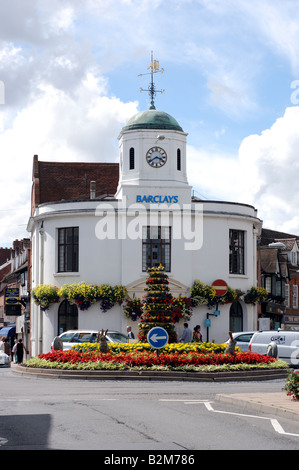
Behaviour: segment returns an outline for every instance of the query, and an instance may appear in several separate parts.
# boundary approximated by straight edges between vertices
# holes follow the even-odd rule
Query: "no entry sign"
[[[223,296],[227,293],[228,287],[227,283],[223,280],[219,279],[212,283],[212,285],[216,291],[216,296],[219,297]]]

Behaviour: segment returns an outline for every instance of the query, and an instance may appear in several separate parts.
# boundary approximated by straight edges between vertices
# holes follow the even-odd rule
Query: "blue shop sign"
[[[168,195],[147,195],[137,195],[136,198],[136,202],[139,203],[178,203],[178,196],[176,195],[172,196]]]

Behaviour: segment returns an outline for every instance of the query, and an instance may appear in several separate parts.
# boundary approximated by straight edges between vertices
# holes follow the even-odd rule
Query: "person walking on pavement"
[[[23,360],[23,359],[24,350],[26,355],[26,349],[22,341],[22,339],[19,339],[19,342],[17,344],[16,353],[17,359],[17,363],[20,364],[21,364]]]
[[[184,329],[183,334],[181,338],[181,342],[187,343],[192,341],[192,332],[190,328],[188,327],[188,323],[184,323]]]
[[[17,362],[16,357],[17,357],[16,355],[17,343],[17,339],[14,339],[14,346],[12,348],[12,362],[15,357],[15,362]]]

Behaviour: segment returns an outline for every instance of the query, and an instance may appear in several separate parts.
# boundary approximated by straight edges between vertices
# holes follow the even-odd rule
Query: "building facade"
[[[257,284],[257,242],[262,224],[254,207],[234,202],[200,200],[192,196],[192,189],[187,180],[187,135],[175,119],[167,113],[156,110],[152,104],[151,109],[135,114],[122,129],[119,136],[119,164],[41,162],[35,155],[33,165],[32,211],[28,226],[32,245],[32,287],[45,284],[60,286],[83,282],[125,286],[131,299],[143,297],[148,267],[163,265],[169,278],[171,294],[175,297],[189,295],[195,278],[209,285],[221,278],[232,288],[244,292]],[[87,310],[82,310],[62,299],[43,312],[33,301],[31,307],[31,332],[32,356],[49,350],[54,337],[63,331],[75,327],[81,329],[115,329],[125,333],[128,322],[137,336],[139,323],[125,318],[122,305],[116,305],[105,313],[96,302]],[[200,323],[204,339],[209,338],[221,343],[227,339],[229,330],[256,330],[257,322],[256,306],[244,302],[241,296],[236,304],[227,303],[219,307],[220,315],[212,317],[206,305],[195,308],[189,322],[190,328]],[[184,327],[181,320],[176,326],[179,337]]]
[[[299,237],[295,235],[284,233],[263,228],[260,241],[259,256],[261,269],[261,284],[269,293],[267,300],[262,303],[257,326],[261,329],[275,329],[279,328],[288,329],[299,329],[299,312],[298,297],[299,275]]]
[[[0,266],[0,336],[8,337],[12,345],[15,338],[22,338],[27,350],[30,351],[30,279],[30,239],[26,238],[21,240],[14,240],[12,248],[0,248],[0,258],[3,262]]]

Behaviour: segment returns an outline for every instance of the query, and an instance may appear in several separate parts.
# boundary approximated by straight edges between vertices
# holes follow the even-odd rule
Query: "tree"
[[[146,342],[148,333],[154,326],[159,326],[165,329],[169,336],[169,342],[174,342],[178,339],[174,329],[173,304],[173,298],[169,290],[168,283],[169,285],[168,276],[164,273],[165,269],[161,264],[159,267],[155,267],[148,269],[148,278],[146,282],[147,287],[144,288],[146,293],[144,297],[143,306],[143,311],[139,325],[139,332],[138,336],[140,341]]]

